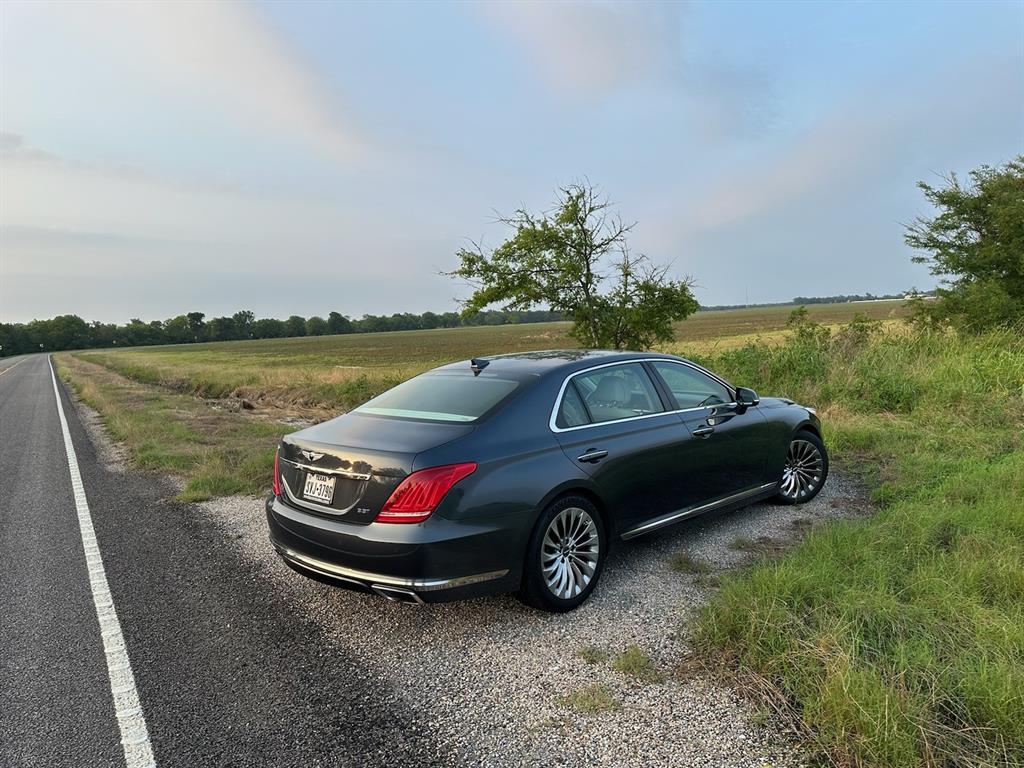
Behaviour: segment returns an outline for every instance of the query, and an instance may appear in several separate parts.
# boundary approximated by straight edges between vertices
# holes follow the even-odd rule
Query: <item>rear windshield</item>
[[[511,394],[519,385],[518,381],[494,377],[483,374],[478,376],[453,372],[424,374],[403,383],[369,401],[355,410],[359,413],[411,419],[421,419],[460,422],[471,422],[482,416]]]

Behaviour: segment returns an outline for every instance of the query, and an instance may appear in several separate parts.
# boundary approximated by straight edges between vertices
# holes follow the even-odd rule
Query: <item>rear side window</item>
[[[662,412],[664,409],[652,381],[640,363],[630,363],[600,369],[577,375],[572,379],[594,423],[605,422]],[[567,386],[566,393],[571,389]]]
[[[732,393],[728,388],[716,380],[689,366],[670,362],[652,361],[651,365],[663,379],[676,401],[680,409],[726,404],[732,401]]]
[[[580,426],[591,422],[585,406],[574,384],[571,380],[565,389],[556,420],[556,425],[562,429],[571,427]]]
[[[474,376],[468,371],[464,373],[437,373],[425,374],[406,381],[354,410],[359,413],[401,418],[459,422],[471,422],[480,417],[511,395],[519,385],[518,381],[484,375]]]

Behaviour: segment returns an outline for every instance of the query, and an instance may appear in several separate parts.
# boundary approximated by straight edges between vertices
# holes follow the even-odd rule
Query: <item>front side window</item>
[[[464,373],[427,373],[409,380],[393,388],[355,409],[359,413],[399,418],[462,422],[471,422],[482,416],[512,394],[519,385],[518,381],[484,375],[474,376],[468,371]]]
[[[726,386],[695,369],[685,365],[664,361],[652,361],[651,365],[664,380],[680,409],[726,404],[732,401],[732,393]]]
[[[638,363],[630,363],[595,370],[577,375],[571,379],[570,384],[575,386],[578,397],[582,399],[593,422],[598,423],[663,412],[663,407],[653,383],[642,365]],[[567,385],[566,394],[573,387]]]

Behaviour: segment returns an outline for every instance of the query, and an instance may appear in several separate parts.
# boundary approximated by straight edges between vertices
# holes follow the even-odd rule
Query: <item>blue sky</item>
[[[20,321],[67,312],[108,321],[163,318],[194,309],[216,316],[247,307],[262,316],[446,311],[466,290],[438,273],[455,265],[454,253],[472,237],[495,246],[503,237],[494,212],[547,208],[557,186],[585,178],[599,185],[635,226],[631,247],[694,278],[703,304],[781,301],[800,295],[896,291],[934,283],[902,242],[902,223],[928,211],[914,182],[1007,160],[1024,150],[1024,3],[284,3],[19,3],[0,4],[0,319]]]

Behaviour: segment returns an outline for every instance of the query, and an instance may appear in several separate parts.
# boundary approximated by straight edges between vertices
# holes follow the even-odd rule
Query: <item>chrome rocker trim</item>
[[[678,521],[725,506],[729,504],[753,497],[778,486],[778,482],[771,482],[724,497],[717,500],[673,512],[629,530],[621,534],[621,539],[627,540],[658,529]]]

